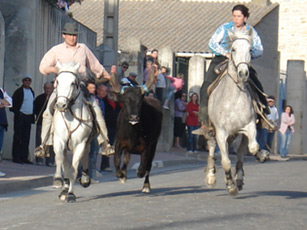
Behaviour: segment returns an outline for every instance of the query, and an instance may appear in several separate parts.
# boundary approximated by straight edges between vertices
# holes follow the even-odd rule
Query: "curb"
[[[49,175],[45,176],[34,176],[23,178],[25,177],[12,181],[8,181],[4,183],[0,184],[0,195],[1,195],[13,192],[17,192],[21,191],[35,188],[40,187],[52,185],[53,177],[53,175]]]

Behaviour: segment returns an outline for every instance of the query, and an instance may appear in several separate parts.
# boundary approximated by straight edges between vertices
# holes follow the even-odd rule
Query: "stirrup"
[[[42,145],[39,146],[34,149],[34,156],[40,158],[44,159],[42,158],[44,158],[46,154],[46,150],[44,146]]]
[[[214,128],[210,126],[206,126],[204,125],[199,128],[193,131],[192,130],[192,134],[197,135],[203,135],[206,139],[210,139],[213,135],[214,137]]]
[[[108,156],[109,157],[115,154],[115,150],[114,147],[109,144],[108,144],[105,146],[103,145],[101,154],[105,156]]]

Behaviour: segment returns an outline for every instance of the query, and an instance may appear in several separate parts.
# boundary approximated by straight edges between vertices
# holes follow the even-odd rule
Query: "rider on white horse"
[[[263,51],[263,47],[259,36],[254,28],[246,23],[246,21],[249,16],[249,9],[244,5],[235,5],[232,10],[232,17],[233,21],[224,24],[219,27],[216,31],[211,38],[209,42],[209,48],[215,55],[210,64],[205,80],[202,85],[201,90],[200,96],[200,100],[199,117],[202,122],[202,127],[192,133],[200,135],[206,134],[209,130],[208,105],[208,95],[207,90],[210,84],[220,75],[215,72],[217,65],[229,59],[230,52],[229,48],[229,38],[228,31],[246,31],[252,28],[253,32],[252,34],[253,38],[251,54],[252,59],[258,58],[262,55]],[[250,78],[257,87],[263,92],[263,88],[260,82],[257,78],[256,73],[251,67],[250,70]],[[267,107],[265,95],[262,99],[260,94],[258,95],[262,103]],[[226,63],[223,71],[226,66]]]
[[[80,65],[78,71],[83,81],[86,80],[86,68],[90,69],[99,79],[102,75],[106,79],[110,79],[110,76],[103,66],[102,66],[94,55],[86,45],[81,43],[77,43],[77,39],[78,31],[76,23],[66,23],[62,32],[62,36],[64,40],[64,43],[54,46],[46,53],[41,61],[39,68],[40,72],[45,75],[52,73],[58,74],[58,69],[56,66],[57,60],[61,63],[79,63]],[[52,118],[54,110],[54,105],[56,96],[54,92],[53,92],[50,97],[47,107],[43,115],[42,132],[41,136],[42,140],[42,145],[37,148],[35,155],[44,155],[45,146],[52,145],[52,136],[51,134]],[[102,145],[103,155],[110,155],[114,154],[114,150],[109,143],[107,130],[105,121],[96,100],[92,98],[87,98],[92,106],[92,110],[95,116],[98,132],[98,143]]]

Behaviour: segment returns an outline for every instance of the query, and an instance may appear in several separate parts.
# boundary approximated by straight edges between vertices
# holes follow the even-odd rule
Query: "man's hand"
[[[0,102],[2,107],[1,108],[8,106],[10,106],[10,104],[7,100],[4,99],[0,100]]]
[[[105,69],[102,74],[102,76],[106,79],[110,80],[110,78],[111,78],[109,74]]]
[[[111,73],[117,74],[116,73],[116,65],[112,65],[111,68]]]

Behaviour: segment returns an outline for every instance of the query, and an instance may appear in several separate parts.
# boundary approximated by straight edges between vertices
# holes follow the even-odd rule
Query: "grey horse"
[[[249,68],[251,59],[252,37],[253,30],[249,30],[244,32],[239,31],[235,32],[229,31],[230,48],[231,52],[227,69],[220,81],[209,97],[208,106],[208,113],[210,121],[215,130],[215,140],[212,132],[208,141],[209,153],[206,170],[206,176],[205,181],[209,187],[214,187],[216,182],[216,169],[214,153],[217,142],[220,149],[222,166],[225,171],[225,181],[228,192],[232,195],[237,194],[238,190],[241,190],[243,185],[243,158],[248,146],[249,152],[259,158],[258,153],[259,146],[256,140],[256,114],[254,109],[250,92],[247,87],[249,75]],[[236,170],[234,175],[235,179],[234,181],[231,170],[231,162],[228,155],[230,141],[236,134],[243,134],[242,140],[237,152],[237,157]]]

